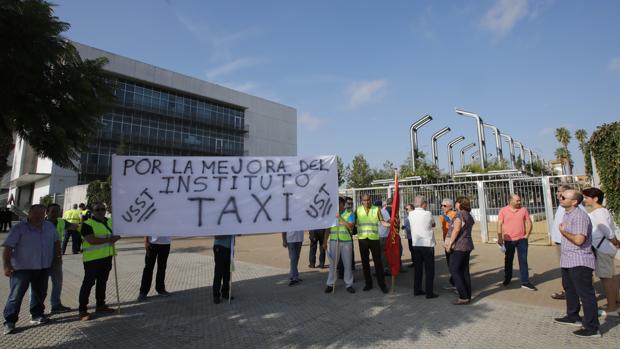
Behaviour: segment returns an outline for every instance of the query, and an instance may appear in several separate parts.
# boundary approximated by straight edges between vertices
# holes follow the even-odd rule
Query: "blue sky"
[[[601,124],[620,120],[620,1],[485,0],[477,1],[234,1],[197,1],[153,0],[131,1],[57,0],[56,15],[71,25],[68,38],[105,50],[292,106],[298,110],[298,155],[337,154],[348,164],[356,153],[363,153],[373,167],[380,167],[386,159],[398,165],[405,160],[409,147],[409,125],[427,113],[435,119],[419,131],[420,148],[430,154],[430,135],[446,125],[453,130],[439,141],[440,168],[446,168],[446,143],[451,139],[463,134],[469,142],[475,141],[474,120],[454,114],[454,106],[476,112],[488,123],[493,124],[550,160],[558,144],[554,137],[554,129],[562,125],[572,131],[582,127],[590,134]],[[570,148],[576,163],[576,172],[583,172],[582,156],[573,138]],[[491,132],[487,132],[487,153],[495,153]]]

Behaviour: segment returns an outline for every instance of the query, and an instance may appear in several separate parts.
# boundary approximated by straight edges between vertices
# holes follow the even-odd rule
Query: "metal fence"
[[[550,245],[550,235],[554,214],[558,206],[558,202],[555,194],[559,185],[567,184],[576,189],[581,190],[590,184],[581,184],[574,176],[546,176],[473,181],[411,185],[400,185],[400,216],[404,217],[404,204],[413,203],[415,196],[421,195],[425,197],[428,203],[428,208],[435,217],[441,214],[441,203],[444,198],[455,199],[460,196],[466,196],[471,200],[472,214],[476,222],[473,232],[478,233],[482,242],[493,242],[497,234],[497,221],[499,210],[508,204],[511,193],[521,194],[522,200],[522,205],[528,209],[533,223],[533,228],[529,243]],[[391,199],[394,189],[392,185],[382,187],[358,188],[341,190],[339,194],[353,198],[355,207],[361,204],[361,198],[364,194],[368,194],[372,201]]]

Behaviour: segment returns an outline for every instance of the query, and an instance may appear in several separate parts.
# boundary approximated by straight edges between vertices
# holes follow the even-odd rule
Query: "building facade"
[[[115,100],[106,113],[99,118],[100,125],[87,151],[81,154],[78,173],[58,167],[48,159],[39,158],[21,138],[16,140],[8,194],[14,196],[16,205],[24,208],[47,195],[56,196],[63,194],[66,187],[107,178],[111,172],[111,155],[117,153],[132,155],[224,156],[297,156],[297,113],[294,108],[144,63],[78,43],[74,43],[83,59],[105,57],[110,61],[104,68],[114,89]]]

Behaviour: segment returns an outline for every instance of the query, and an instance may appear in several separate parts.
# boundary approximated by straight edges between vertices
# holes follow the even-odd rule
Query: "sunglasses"
[[[441,207],[448,207],[448,205],[442,204]]]
[[[561,195],[559,199],[562,200],[566,200],[567,198],[565,196]]]

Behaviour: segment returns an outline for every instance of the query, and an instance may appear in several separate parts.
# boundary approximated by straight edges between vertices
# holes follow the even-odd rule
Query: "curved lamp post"
[[[460,136],[450,141],[447,146],[448,153],[449,169],[450,176],[454,176],[454,167],[453,154],[452,150],[454,146],[455,145],[460,142],[464,140],[465,138],[464,136]]]
[[[432,116],[426,114],[425,116],[413,123],[410,127],[410,137],[411,147],[412,165],[412,169],[415,174],[416,168],[416,160],[418,147],[417,140],[417,130],[432,120]]]
[[[486,147],[484,131],[483,126],[483,121],[478,114],[471,112],[466,111],[455,108],[455,112],[459,115],[470,117],[476,121],[478,137],[478,141],[479,151],[481,155],[480,160],[481,168],[485,170],[486,164]]]
[[[516,164],[515,166],[516,161],[515,156],[514,142],[513,138],[509,135],[507,134],[501,133],[501,137],[505,138],[509,145],[510,160],[510,164],[512,169],[516,169]]]
[[[519,141],[514,141],[515,145],[516,145],[520,148],[521,164],[521,170],[524,171],[526,170],[525,165],[525,148],[522,143],[518,142]]]
[[[437,144],[437,140],[441,137],[450,132],[452,130],[448,127],[445,127],[433,134],[431,139],[432,141],[432,153],[433,165],[438,168],[438,159]]]
[[[473,154],[472,152],[471,158],[471,162],[473,163],[475,159],[479,154],[479,150],[476,150],[476,152],[475,150]]]
[[[483,126],[492,130],[494,134],[495,138],[496,150],[496,159],[498,163],[502,161],[503,161],[503,152],[501,138],[501,133],[499,129],[496,126],[484,123]]]
[[[476,143],[470,143],[463,147],[460,151],[460,155],[461,169],[464,167],[465,163],[464,155],[466,151],[476,146]]]

